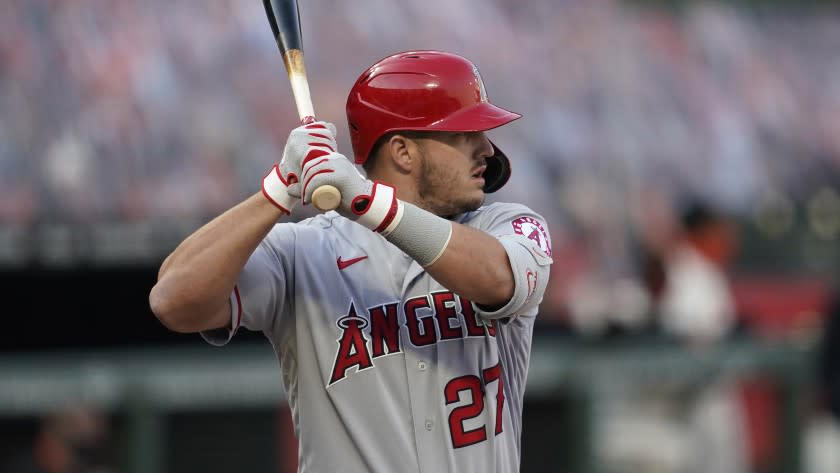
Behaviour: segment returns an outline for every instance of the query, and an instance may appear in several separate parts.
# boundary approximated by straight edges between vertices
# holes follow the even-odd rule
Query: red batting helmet
[[[410,51],[396,54],[383,59],[366,70],[355,83],[349,94],[346,109],[356,164],[363,164],[368,158],[376,142],[385,134],[396,131],[448,131],[457,132],[484,131],[499,127],[522,116],[500,108],[488,102],[485,89],[477,68],[468,60],[458,55],[437,51]],[[494,192],[506,183],[510,175],[509,159],[493,144],[495,154],[487,159],[484,192]]]

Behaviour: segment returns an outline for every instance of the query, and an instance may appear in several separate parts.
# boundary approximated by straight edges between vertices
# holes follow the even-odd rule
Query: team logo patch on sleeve
[[[534,218],[525,216],[518,218],[512,221],[512,225],[515,233],[525,236],[536,244],[547,256],[551,257],[551,247],[547,232],[540,222]]]

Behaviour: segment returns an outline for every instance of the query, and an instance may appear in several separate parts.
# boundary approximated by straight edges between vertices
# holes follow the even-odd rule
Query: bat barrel
[[[285,56],[288,51],[295,49],[303,52],[299,12],[297,0],[263,0],[264,5],[269,22],[274,36],[280,49],[281,53]]]

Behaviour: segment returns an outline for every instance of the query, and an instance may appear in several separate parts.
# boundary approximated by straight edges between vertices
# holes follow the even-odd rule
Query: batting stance
[[[550,240],[544,219],[523,205],[500,203],[482,206],[485,194],[502,188],[510,174],[509,160],[483,133],[520,117],[489,103],[478,69],[461,56],[435,51],[415,51],[388,56],[365,71],[354,84],[347,100],[347,115],[355,162],[364,166],[367,178],[337,150],[334,125],[320,121],[292,130],[281,161],[263,179],[262,190],[193,233],[164,261],[149,300],[155,314],[170,330],[201,333],[211,344],[226,344],[241,326],[265,333],[276,351],[299,442],[299,472],[515,472],[519,470],[522,403],[534,321],[552,263]],[[297,223],[280,223],[300,202],[309,203],[315,188],[332,184],[341,192],[340,208]]]

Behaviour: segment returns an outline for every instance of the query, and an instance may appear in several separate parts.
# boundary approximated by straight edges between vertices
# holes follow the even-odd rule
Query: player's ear
[[[387,154],[395,167],[401,172],[406,174],[411,173],[412,169],[418,165],[419,150],[418,143],[406,134],[396,133],[389,138],[386,143]]]

